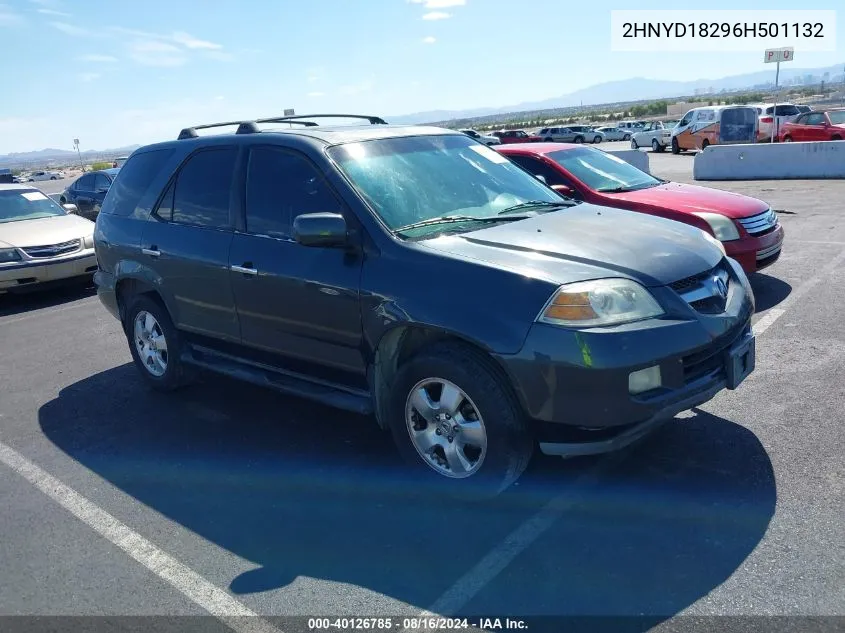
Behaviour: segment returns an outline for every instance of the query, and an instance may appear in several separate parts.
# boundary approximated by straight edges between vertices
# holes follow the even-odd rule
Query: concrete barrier
[[[823,179],[845,178],[845,141],[826,141],[818,142],[741,144],[735,145],[711,145],[694,157],[693,179],[698,180],[717,180]]]
[[[650,173],[649,157],[647,153],[631,149],[626,149],[624,150],[602,150],[609,154],[611,154],[627,162],[641,170],[647,173]]]

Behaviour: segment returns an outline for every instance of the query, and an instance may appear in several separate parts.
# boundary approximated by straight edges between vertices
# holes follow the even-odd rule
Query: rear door
[[[105,197],[111,185],[111,180],[104,173],[98,173],[94,175],[94,190],[92,198],[93,214],[96,216],[99,212]]]
[[[342,213],[350,224],[355,221],[315,165],[303,153],[276,146],[252,146],[245,167],[244,216],[234,237],[231,250],[232,282],[241,327],[242,341],[258,353],[267,353],[271,363],[287,370],[358,388],[366,387],[366,367],[362,353],[362,330],[358,291],[363,257],[338,248],[305,247],[292,239],[292,223],[298,215],[321,212]]]
[[[827,129],[825,116],[823,112],[805,114],[801,118],[804,124],[800,126],[802,133],[802,140],[809,141],[821,141],[828,140],[829,134]]]
[[[94,196],[95,174],[88,174],[81,177],[76,181],[73,192],[79,215],[91,219],[94,214]]]
[[[144,228],[141,243],[141,259],[162,281],[161,288],[175,324],[181,329],[198,334],[229,341],[240,341],[240,334],[228,267],[229,253],[233,233],[230,212],[235,194],[233,183],[238,148],[229,146],[213,146],[194,152],[182,164],[162,195]]]

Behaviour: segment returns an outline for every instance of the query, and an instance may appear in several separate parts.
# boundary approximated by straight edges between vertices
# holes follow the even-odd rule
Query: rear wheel
[[[833,141],[838,141],[843,139],[838,135],[835,135],[831,137],[832,142]]]
[[[482,498],[494,496],[516,481],[528,464],[534,445],[525,417],[509,387],[492,365],[482,354],[464,345],[450,342],[433,345],[429,350],[414,357],[401,367],[394,382],[389,420],[394,441],[403,457],[434,485],[442,486],[446,494]]]
[[[680,153],[680,148],[678,143],[677,138],[672,138],[671,145],[671,149],[672,153],[676,155]]]
[[[602,139],[600,136],[595,136],[592,143],[597,144],[601,143]]]
[[[169,316],[168,312],[159,301],[146,293],[130,298],[125,315],[124,327],[133,359],[143,378],[152,388],[162,391],[171,391],[183,385],[186,380],[186,372],[180,357],[182,345],[180,337]]]
[[[786,142],[793,142],[793,138],[790,136],[788,135],[784,137],[783,141]]]
[[[582,144],[584,142],[584,138],[581,136],[576,136],[574,139],[574,143],[578,144]]]
[[[710,144],[710,142],[706,139],[704,140],[703,141],[701,147],[703,152]]]
[[[629,134],[625,134],[622,139],[623,141],[627,141],[631,139],[631,135]]]

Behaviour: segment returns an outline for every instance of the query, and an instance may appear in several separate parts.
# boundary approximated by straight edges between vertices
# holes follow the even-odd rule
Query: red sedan
[[[492,135],[500,139],[502,144],[511,144],[533,142],[539,142],[543,140],[541,137],[529,134],[522,130],[505,130],[501,131],[492,132]]]
[[[696,226],[722,241],[728,255],[739,262],[747,273],[753,273],[770,265],[780,257],[784,232],[775,212],[763,201],[742,195],[704,187],[666,181],[653,177],[610,153],[581,145],[557,143],[534,143],[517,145],[499,146],[495,149],[564,195],[595,204],[656,215]]]
[[[802,114],[794,121],[785,123],[781,129],[778,141],[782,142],[831,141],[845,139],[845,108],[822,110]]]

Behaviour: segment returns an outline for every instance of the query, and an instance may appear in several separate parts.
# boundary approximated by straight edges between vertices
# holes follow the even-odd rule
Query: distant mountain
[[[0,156],[0,166],[13,166],[31,164],[39,165],[51,162],[70,162],[78,159],[80,154],[72,150],[68,150],[52,148],[46,148],[41,150],[25,152],[15,152]],[[127,155],[139,147],[141,145],[132,145],[123,147],[101,150],[88,150],[80,153],[83,161],[104,156],[110,156]]]
[[[774,67],[766,70],[715,79],[700,79],[692,81],[670,81],[641,78],[634,78],[601,83],[570,93],[539,101],[525,102],[498,108],[482,108],[463,110],[438,110],[388,117],[388,122],[400,124],[414,124],[436,122],[526,111],[604,104],[623,103],[693,95],[697,90],[703,93],[747,89],[774,84]],[[786,64],[780,68],[780,85],[797,78],[812,75],[819,78],[829,72],[829,83],[842,82],[844,64],[822,68],[788,68]]]

